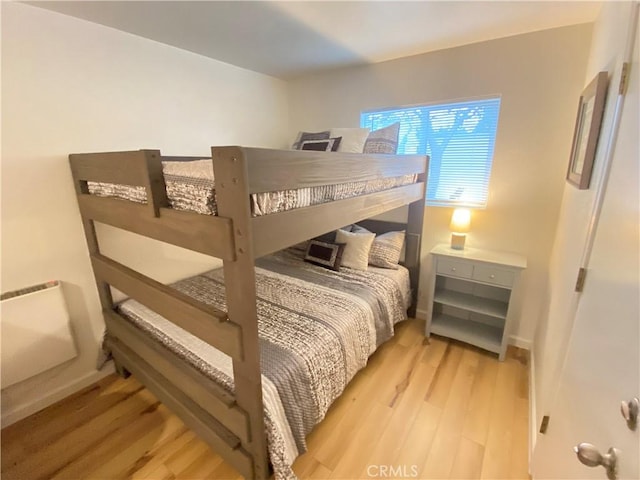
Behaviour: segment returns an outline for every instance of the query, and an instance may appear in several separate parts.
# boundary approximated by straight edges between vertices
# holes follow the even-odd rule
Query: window
[[[401,125],[399,139],[398,154],[429,154],[430,160],[426,204],[433,206],[458,206],[481,207],[486,206],[500,105],[500,97],[479,100],[372,110],[361,113],[361,126],[375,130],[399,121]]]

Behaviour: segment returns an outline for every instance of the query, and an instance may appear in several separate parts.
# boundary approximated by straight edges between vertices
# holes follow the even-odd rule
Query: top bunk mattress
[[[303,188],[299,189],[251,194],[251,209],[254,217],[306,207],[381,191],[413,183],[418,179],[416,174],[372,180]],[[171,208],[189,211],[207,215],[217,215],[213,163],[210,158],[192,161],[168,161],[162,162],[168,200]],[[88,182],[89,193],[97,196],[118,198],[140,203],[147,203],[147,198],[145,187],[95,182]]]

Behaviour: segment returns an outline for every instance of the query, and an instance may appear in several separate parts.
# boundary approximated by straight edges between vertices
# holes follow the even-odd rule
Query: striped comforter
[[[261,216],[376,192],[417,182],[417,175],[403,176],[364,181],[272,192],[251,194],[252,216]],[[163,170],[168,199],[171,207],[178,210],[185,210],[208,215],[217,215],[214,183],[213,164],[210,159],[191,161],[171,161],[163,162]],[[146,204],[146,192],[143,187],[95,182],[88,182],[89,193],[100,196],[118,198]]]
[[[410,299],[409,275],[406,269],[388,270],[371,267],[365,272],[345,268],[338,273],[303,262],[301,252],[291,249],[257,260],[256,276],[257,300],[265,413],[270,457],[277,479],[295,478],[291,466],[297,456],[306,450],[305,437],[324,417],[332,402],[339,396],[356,373],[366,365],[368,358],[378,346],[393,335],[394,325],[405,318]],[[229,357],[133,300],[127,300],[118,307],[136,326],[147,332],[202,372],[217,381],[227,389],[233,391],[232,361]],[[219,269],[175,283],[175,288],[201,301],[226,311],[223,272]]]

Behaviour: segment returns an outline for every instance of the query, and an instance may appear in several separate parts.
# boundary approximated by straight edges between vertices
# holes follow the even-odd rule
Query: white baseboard
[[[533,478],[531,466],[533,458],[533,452],[537,437],[536,397],[535,366],[534,350],[530,348],[529,363],[529,430],[528,455],[529,475]]]
[[[43,397],[29,403],[21,405],[10,411],[3,409],[1,419],[1,427],[4,428],[37,412],[59,401],[115,372],[113,362],[109,362],[103,369],[99,371],[95,370],[72,382],[48,393]]]
[[[508,343],[511,345],[524,349],[529,350],[531,353],[532,349],[532,342],[529,340],[514,335],[510,335]]]

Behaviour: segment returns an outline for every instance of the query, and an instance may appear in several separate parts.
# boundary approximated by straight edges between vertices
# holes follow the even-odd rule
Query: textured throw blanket
[[[417,182],[417,175],[406,175],[404,176],[372,180],[273,192],[266,192],[251,195],[252,216],[261,216],[376,192]],[[210,215],[217,215],[213,166],[212,159],[190,161],[172,161],[162,162],[168,200],[171,208]],[[95,182],[88,182],[89,193],[100,196],[119,198],[140,203],[147,203],[146,192],[144,187]]]
[[[368,358],[378,346],[392,336],[395,323],[405,319],[411,296],[407,269],[387,270],[371,267],[365,272],[345,268],[339,273],[302,262],[301,252],[291,249],[258,260],[256,271],[257,300],[265,413],[270,457],[277,479],[295,478],[291,466],[297,456],[306,450],[305,437],[324,417],[332,402],[339,396],[356,373],[366,365]],[[232,362],[229,357],[146,308],[134,300],[127,300],[118,308],[136,325],[147,332],[202,372],[233,392]],[[175,283],[175,288],[201,301],[226,311],[223,272],[219,269]]]

